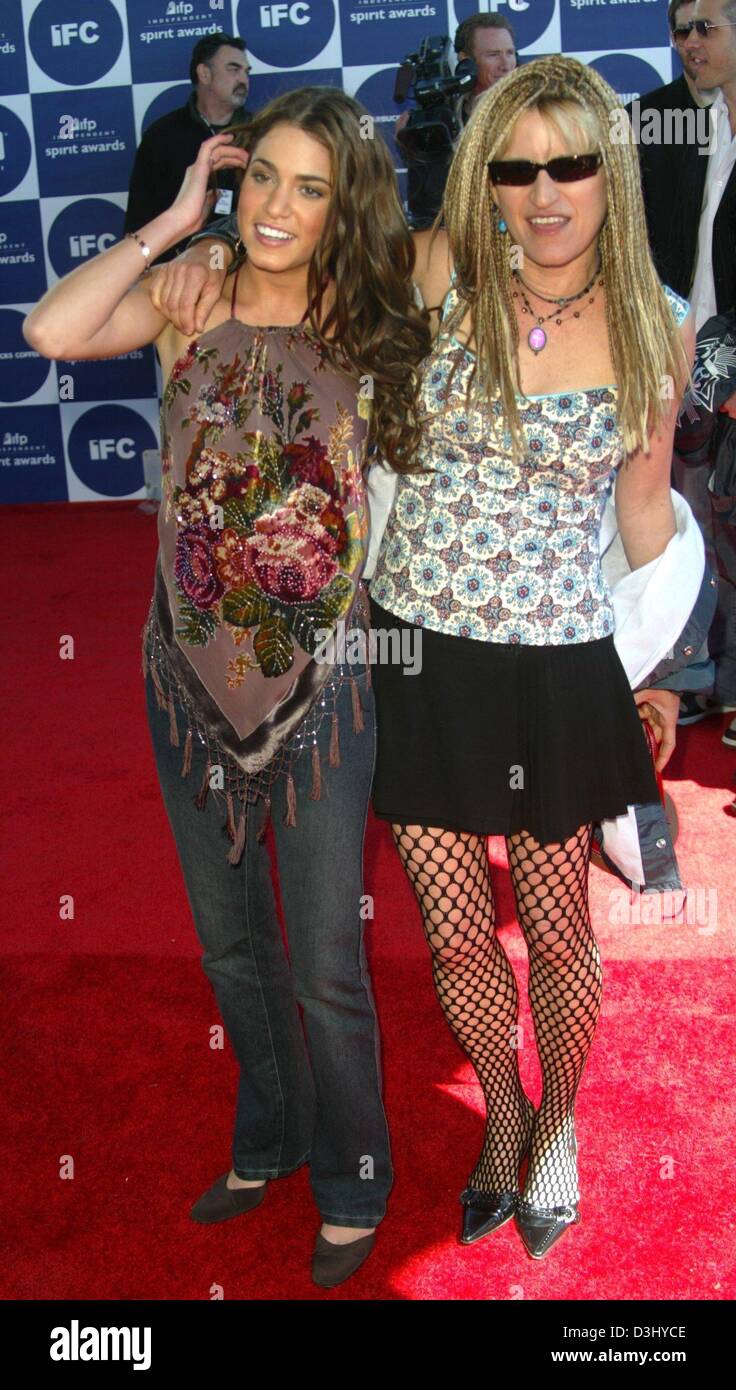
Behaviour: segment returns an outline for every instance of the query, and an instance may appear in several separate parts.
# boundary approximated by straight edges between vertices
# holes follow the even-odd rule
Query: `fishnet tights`
[[[506,839],[519,920],[529,951],[529,998],[543,1078],[542,1101],[537,1115],[522,1086],[518,1065],[518,992],[512,966],[495,931],[495,905],[485,842],[482,836],[421,826],[392,826],[400,857],[419,901],[432,960],[435,989],[448,1024],[475,1068],[485,1097],[487,1117],[483,1149],[467,1185],[482,1191],[518,1191],[519,1164],[531,1135],[530,1161],[523,1198],[541,1207],[579,1201],[573,1105],[595,1031],[600,1008],[602,978],[599,952],[588,914],[588,875],[593,828],[585,826],[563,844],[543,847],[526,831]]]

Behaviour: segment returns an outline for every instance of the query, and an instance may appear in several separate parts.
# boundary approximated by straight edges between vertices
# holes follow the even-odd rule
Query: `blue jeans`
[[[193,738],[191,774],[181,777],[182,748],[170,745],[167,713],[158,709],[150,673],[146,679],[147,713],[162,794],[175,839],[197,934],[204,949],[202,961],[240,1068],[232,1156],[232,1168],[241,1179],[278,1178],[309,1162],[313,1196],[324,1221],[351,1227],[373,1227],[382,1220],[393,1178],[387,1124],[383,1106],[379,1033],[364,944],[363,845],[375,756],[375,714],[364,666],[352,666],[364,711],[365,730],[353,733],[350,685],[346,680],[337,698],[341,766],[328,767],[330,717],[323,719],[318,737],[322,767],[322,800],[310,801],[311,760],[307,749],[293,770],[297,796],[296,826],[285,827],[286,793],[283,777],[272,788],[272,815],[290,962],[279,926],[266,844],[257,843],[263,803],[251,808],[245,849],[238,866],[227,863],[223,802],[210,795],[200,812],[193,803],[206,766],[206,748]],[[181,741],[186,719],[178,701],[174,702]]]

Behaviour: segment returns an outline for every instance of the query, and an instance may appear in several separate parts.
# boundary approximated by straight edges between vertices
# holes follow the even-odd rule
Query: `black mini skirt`
[[[404,622],[371,600],[372,627],[376,630],[376,659],[372,667],[377,719],[377,758],[372,804],[377,817],[401,824],[416,824],[486,835],[511,835],[525,830],[541,844],[559,844],[584,825],[623,815],[629,805],[659,802],[654,764],[630,686],[612,637],[564,646],[506,645],[446,634]],[[406,659],[402,663],[381,659],[391,649],[389,633],[398,631]]]

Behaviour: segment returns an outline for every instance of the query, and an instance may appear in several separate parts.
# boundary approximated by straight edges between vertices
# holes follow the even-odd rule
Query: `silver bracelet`
[[[134,232],[127,232],[125,238],[131,238],[137,243],[146,262],[144,269],[141,273],[140,279],[146,275],[149,267],[150,249],[148,245]]]

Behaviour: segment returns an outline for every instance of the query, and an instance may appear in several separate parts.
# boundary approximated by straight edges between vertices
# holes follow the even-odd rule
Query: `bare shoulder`
[[[416,251],[416,263],[414,273],[414,279],[420,289],[425,304],[429,307],[441,304],[450,286],[453,264],[447,231],[442,228],[433,235],[431,228],[412,233]]]

